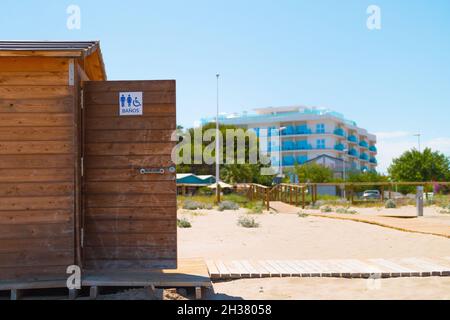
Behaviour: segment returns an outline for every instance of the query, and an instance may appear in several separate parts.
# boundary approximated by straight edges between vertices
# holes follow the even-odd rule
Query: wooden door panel
[[[114,81],[112,82],[87,82],[84,89],[84,175],[83,190],[84,266],[89,269],[118,269],[175,268],[177,255],[176,230],[176,173],[168,169],[174,167],[170,156],[175,143],[171,141],[171,136],[176,126],[175,81]],[[119,116],[119,92],[143,92],[143,116]],[[142,169],[159,169],[164,168],[163,173],[142,172]]]

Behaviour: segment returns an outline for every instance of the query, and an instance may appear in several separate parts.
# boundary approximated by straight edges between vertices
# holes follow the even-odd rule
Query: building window
[[[325,149],[326,145],[325,144],[325,139],[318,139],[317,142],[317,149]]]
[[[321,123],[320,123],[316,125],[316,133],[322,134],[325,133],[325,124]]]

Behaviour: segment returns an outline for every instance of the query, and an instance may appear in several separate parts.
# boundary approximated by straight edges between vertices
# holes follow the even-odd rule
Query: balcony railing
[[[351,156],[356,157],[358,157],[358,153],[356,149],[353,149],[349,150],[348,154]]]
[[[372,145],[372,146],[369,147],[369,151],[376,153],[377,152],[377,148],[376,147]]]
[[[362,160],[367,161],[369,160],[369,156],[365,153],[362,153],[360,156],[361,161]]]
[[[305,125],[300,125],[302,126],[297,126],[295,129],[295,133],[301,135],[308,134],[312,134],[312,130],[308,127]]]
[[[363,140],[359,142],[359,146],[364,148],[368,148],[369,147],[368,142],[367,142]]]
[[[356,144],[358,143],[358,140],[356,136],[352,135],[351,134],[348,138],[348,141]]]
[[[336,144],[335,146],[335,150],[342,151],[344,151],[345,147],[345,145],[341,144]]]
[[[375,157],[371,157],[373,158],[370,158],[370,163],[375,164],[379,163],[378,162],[376,158]]]
[[[344,129],[340,128],[337,128],[334,130],[334,134],[340,136],[345,137],[345,133]]]

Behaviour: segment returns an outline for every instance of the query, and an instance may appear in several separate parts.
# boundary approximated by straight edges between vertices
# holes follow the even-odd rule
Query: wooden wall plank
[[[47,72],[49,71],[28,72],[20,71],[22,72],[8,71],[4,71],[0,68],[0,85],[9,85],[7,86],[16,85],[27,85],[32,86],[38,84],[42,86],[46,85],[55,86],[63,86],[68,85],[69,79],[69,75],[67,70],[63,72],[59,71]]]
[[[92,82],[86,83],[86,87],[89,92],[109,92],[113,93],[129,91],[132,92],[138,91],[155,92],[171,92],[173,93],[176,89],[176,80],[160,80],[158,81],[118,81],[96,82]]]
[[[63,209],[71,209],[74,205],[74,201],[73,196],[59,196],[49,197],[40,196],[36,197],[4,197],[0,198],[0,210],[48,210],[52,209],[56,210]]]
[[[66,154],[68,155],[2,155],[0,159],[0,169],[43,169],[41,168],[50,169],[56,169],[70,168],[73,161],[73,155]],[[34,171],[28,171],[27,174],[34,174]],[[6,174],[6,171],[2,172]]]
[[[167,172],[164,174],[147,174],[143,175],[140,173],[140,169],[141,168],[137,167],[133,169],[94,169],[86,168],[86,182],[99,181],[150,181],[174,181],[174,175]],[[0,179],[1,182],[1,176]]]
[[[4,211],[0,211],[0,225],[6,225],[10,224],[14,225],[27,224],[25,225],[34,224],[32,225],[41,224],[54,224],[69,223],[73,221],[72,210],[53,210],[40,210]],[[2,241],[0,248],[7,247],[12,248],[13,246]],[[30,247],[31,245],[27,239],[21,239],[27,242]]]
[[[43,72],[41,71],[54,72],[64,71],[68,70],[69,64],[67,58],[54,58],[32,57],[25,58],[19,57],[0,57],[0,70],[7,72]]]
[[[2,240],[2,246],[0,246],[0,253],[12,253],[25,251],[44,250],[48,250],[49,247],[56,250],[66,250],[70,249],[72,241],[71,237],[58,237],[54,238],[45,238],[29,239],[25,238],[17,239],[12,239],[10,240],[6,239]]]
[[[66,97],[50,99],[28,99],[25,95],[19,99],[5,99],[2,97],[0,97],[0,113],[69,113],[73,112],[73,99],[70,97]]]
[[[113,216],[116,221],[125,220],[144,220],[153,219],[157,220],[166,219],[176,219],[176,207],[171,208],[163,207],[139,208],[125,208],[127,207],[120,208],[114,207],[116,208],[86,208],[85,215],[86,219],[97,220],[95,221],[106,220],[110,220]]]
[[[176,112],[176,108],[174,104],[153,104],[149,103],[145,105],[145,113],[143,113],[142,117],[166,116],[175,116]],[[96,105],[88,110],[86,115],[88,118],[103,117],[115,117],[119,116],[119,107],[117,103],[113,105]]]
[[[89,237],[86,238],[86,246],[101,247],[144,247],[149,246],[176,242],[176,230],[172,234],[168,233],[141,233],[119,234],[110,233],[100,234],[93,234]]]
[[[50,169],[0,169],[0,182],[12,182],[10,183],[19,182],[59,182],[63,181],[68,182],[72,182],[74,178],[73,175],[73,168],[63,169],[54,168]]]
[[[0,141],[47,141],[72,141],[73,133],[73,128],[69,127],[0,127]]]
[[[71,91],[70,87],[66,86],[42,86],[37,85],[33,86],[0,86],[0,96],[4,99],[22,99],[25,97],[28,99],[44,99],[59,98],[63,98],[67,97],[71,95]]]
[[[73,152],[73,141],[34,141],[30,142],[10,141],[0,141],[0,155],[31,154],[69,154]]]
[[[88,260],[105,260],[109,259],[118,260],[149,260],[162,259],[167,260],[172,259],[172,257],[176,255],[176,249],[172,247],[151,246],[147,247],[102,247],[100,251],[97,247],[85,247],[85,255]]]
[[[86,156],[85,161],[85,167],[92,169],[127,169],[131,167],[137,168],[154,167],[169,167],[174,165],[172,161],[171,156],[155,156],[150,156]]]
[[[176,193],[176,185],[172,181],[166,182],[151,183],[145,182],[132,182],[128,181],[120,182],[116,182],[112,185],[109,181],[107,182],[90,182],[86,187],[86,193],[91,194],[106,194],[110,193],[123,194],[153,194],[157,195],[162,194],[166,194],[173,195],[173,193]],[[0,186],[0,195],[1,193],[1,184]]]
[[[86,155],[103,155],[107,156],[112,155],[112,156],[119,155],[171,155],[173,147],[172,143],[88,143],[85,145]],[[1,151],[1,142],[0,144],[0,153]]]
[[[37,268],[41,266],[54,266],[65,265],[70,266],[73,262],[73,257],[74,253],[73,250],[55,250],[49,251],[48,249],[44,250],[37,250],[35,249],[31,251],[22,251],[20,252],[0,254],[0,268],[13,268],[18,265],[23,266],[21,267],[33,266]]]
[[[117,207],[150,207],[154,206],[163,207],[172,207],[176,206],[176,199],[173,195],[159,194],[155,195],[151,194],[141,195],[128,194],[124,194],[98,195],[94,195],[88,194],[86,197],[86,207],[102,207],[109,203]]]
[[[118,109],[119,97],[119,92],[92,92],[86,91],[85,99],[86,105],[116,105]],[[147,92],[143,91],[143,98],[144,106],[146,103],[155,104],[175,104],[176,100],[175,95],[171,92]]]
[[[0,183],[0,197],[24,197],[47,196],[65,196],[73,194],[73,182],[48,183],[44,182],[36,183],[26,183],[14,182],[12,183]],[[0,206],[1,209],[1,203]]]
[[[69,224],[43,224],[29,225],[31,224],[23,225],[0,225],[0,240],[7,239],[9,240],[14,239],[50,239],[60,237],[68,237],[73,235],[73,226],[70,222]]]
[[[90,143],[121,142],[147,142],[145,143],[153,142],[157,143],[166,142],[170,142],[173,132],[172,130],[96,130],[92,131],[86,131],[86,142]]]
[[[176,223],[175,219],[156,220],[150,218],[147,220],[134,221],[132,220],[128,221],[122,220],[117,221],[115,220],[103,221],[105,220],[99,221],[87,219],[86,224],[86,231],[98,234],[107,233],[113,233],[118,234],[123,233],[127,234],[132,233],[157,233],[161,230],[165,230],[173,228],[176,228]]]
[[[69,127],[73,125],[74,118],[72,114],[40,114],[12,113],[10,114],[4,113],[0,115],[0,127],[26,126],[49,127]]]
[[[114,260],[110,259],[106,260],[86,260],[86,269],[105,270],[112,270],[116,269],[123,270],[132,270],[143,269],[147,270],[152,269],[176,269],[176,259],[169,259],[139,260]]]
[[[110,118],[105,117],[101,118],[87,118],[86,123],[88,130],[129,130],[127,129],[136,130],[175,130],[176,126],[175,117],[137,117],[130,121],[130,117],[112,117]],[[1,121],[1,115],[0,118]]]

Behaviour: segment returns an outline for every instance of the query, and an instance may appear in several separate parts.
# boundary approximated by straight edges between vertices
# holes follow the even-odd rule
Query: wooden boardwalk
[[[201,259],[192,258],[194,259],[178,259],[178,269],[136,271],[124,270],[110,271],[112,270],[94,271],[83,271],[82,276],[82,287],[90,287],[90,295],[92,299],[96,299],[102,287],[142,287],[147,288],[151,291],[156,291],[157,288],[169,288],[173,289],[184,288],[190,288],[195,289],[196,298],[200,300],[203,290],[212,287],[212,284],[205,261]],[[0,281],[0,291],[11,291],[11,300],[16,300],[21,298],[23,290],[39,289],[61,289],[66,288],[66,279],[48,281]],[[70,299],[75,299],[77,295],[77,290],[68,290]]]
[[[256,261],[244,260],[206,260],[210,276],[212,280],[221,280],[251,278],[280,277],[325,277],[348,278],[365,278],[378,277],[382,278],[403,277],[419,277],[442,276],[450,276],[450,257],[436,259],[422,258],[376,259],[346,259],[324,260],[260,260]]]

